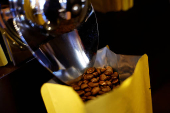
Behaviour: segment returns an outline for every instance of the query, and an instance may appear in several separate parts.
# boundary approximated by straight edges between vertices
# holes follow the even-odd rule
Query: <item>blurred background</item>
[[[169,99],[170,91],[170,82],[169,70],[170,64],[169,51],[170,45],[168,40],[170,36],[170,4],[169,0],[91,0],[97,17],[99,34],[99,49],[109,44],[110,49],[114,52],[118,54],[135,55],[141,55],[147,53],[149,60],[149,64],[151,83],[152,98],[153,104],[153,109],[154,113],[169,113],[170,111],[169,104],[170,106],[170,97]],[[30,70],[35,71],[45,69],[34,59],[33,59],[32,55],[28,52],[27,58],[21,60],[18,64],[14,66],[13,62],[11,61],[4,41],[0,35],[0,43],[2,47],[8,61],[7,65],[3,67],[0,67],[0,76],[7,74],[12,73],[9,78],[5,78],[8,82],[8,79],[17,81],[24,72],[24,76],[30,76],[31,72],[26,74]],[[4,5],[8,5],[8,0],[4,1],[0,1],[0,4]],[[43,105],[41,102],[40,106],[37,104],[37,110],[38,112]],[[46,81],[46,76],[43,80],[39,82],[39,88],[44,81]],[[14,53],[18,53],[18,57],[24,52],[14,51]],[[21,106],[24,108],[28,108],[23,106],[18,102],[17,106]],[[13,71],[21,67],[18,71],[13,72]],[[30,60],[32,61],[26,64],[24,64]],[[24,89],[25,94],[28,92]],[[9,84],[17,84],[13,82]],[[14,91],[17,96],[17,91]],[[44,70],[42,72],[48,73]],[[52,75],[47,77],[49,79]],[[26,81],[29,82],[28,80],[32,80],[31,78]],[[17,77],[13,77],[17,74]],[[23,67],[23,63],[25,67]],[[13,106],[13,104],[10,105]]]

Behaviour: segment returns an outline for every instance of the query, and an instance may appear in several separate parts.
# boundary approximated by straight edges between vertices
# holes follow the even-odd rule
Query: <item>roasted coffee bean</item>
[[[103,72],[107,69],[105,68],[101,68],[100,71]]]
[[[86,84],[82,84],[81,87],[81,89],[84,89],[88,87],[88,85]]]
[[[87,99],[87,97],[85,96],[80,97],[83,99]]]
[[[103,88],[102,87],[102,91],[107,92],[111,90],[112,89],[108,86]]]
[[[86,75],[84,74],[80,75],[83,77]]]
[[[103,73],[106,75],[111,75],[112,73],[112,71],[107,70]]]
[[[111,78],[111,76],[106,76],[106,80],[110,80]]]
[[[90,100],[97,98],[94,96],[88,96],[87,99]]]
[[[97,74],[101,74],[100,68],[96,68],[96,71],[99,73]]]
[[[114,79],[117,79],[117,77],[110,77],[112,78],[108,81],[112,82]]]
[[[106,93],[103,91],[99,91],[98,94],[102,95],[102,94]]]
[[[111,86],[113,84],[109,81],[105,81],[108,86]]]
[[[118,83],[119,80],[118,79],[114,79],[112,82],[112,84],[114,84]]]
[[[74,83],[70,85],[73,87],[78,86],[76,85],[78,84]]]
[[[107,81],[113,82],[112,81],[113,79],[112,78]]]
[[[72,88],[75,90],[80,90],[80,86],[76,85]]]
[[[84,90],[87,92],[91,91],[91,88],[89,87]]]
[[[91,82],[98,82],[98,79],[97,78],[93,78],[92,77]]]
[[[100,77],[101,82],[102,81],[106,80],[106,78],[107,78],[105,74],[101,74]]]
[[[92,73],[96,78],[98,76],[98,72],[94,72]]]
[[[83,95],[85,96],[90,96],[91,94],[91,92],[88,92]]]
[[[88,69],[87,69],[86,73],[90,74],[88,73],[92,73],[96,70],[94,69],[96,68],[92,67]]]
[[[100,88],[106,88],[108,86],[100,86]]]
[[[81,85],[83,82],[84,81],[79,81],[78,84],[78,86],[82,86]]]
[[[95,78],[97,79],[98,82],[100,78],[99,77]]]
[[[94,68],[94,67],[87,69],[85,73],[83,74],[81,79],[80,81],[70,85],[73,87],[73,88],[80,96],[84,102],[88,100],[89,100],[93,99],[99,95],[101,95],[110,91],[113,89],[115,89],[119,84],[118,73],[116,72],[113,73],[113,71],[112,67],[108,66],[107,65],[105,69],[105,67],[101,68]]]
[[[82,94],[86,93],[82,90],[80,90],[76,92],[80,95],[84,95]]]
[[[89,81],[88,80],[84,80],[83,83],[87,84]]]
[[[106,69],[107,71],[111,71],[113,74],[113,70],[111,66],[106,66]]]
[[[114,77],[118,77],[118,73],[116,72],[115,72],[110,76]]]
[[[86,80],[87,78],[86,74],[85,76],[84,74],[83,79]]]
[[[103,86],[108,84],[104,81],[100,81],[99,84]]]
[[[90,83],[87,84],[91,87],[95,87],[99,85],[99,83],[88,82]]]
[[[91,88],[93,86],[93,82],[89,82],[88,84]]]
[[[112,79],[117,79],[117,77],[112,76],[111,79],[114,80]]]
[[[93,78],[95,76],[92,74],[87,74],[84,76],[85,77],[83,78],[88,80]]]
[[[97,94],[100,90],[100,88],[99,87],[95,87],[91,90],[92,94],[93,95]]]

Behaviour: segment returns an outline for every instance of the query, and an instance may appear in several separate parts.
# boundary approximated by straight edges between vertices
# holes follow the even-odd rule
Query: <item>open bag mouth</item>
[[[103,61],[95,62],[94,67],[100,67],[106,65],[106,64],[116,69],[119,73],[119,69],[125,69],[125,71],[121,71],[121,72],[132,73],[132,75],[128,77],[125,79],[123,78],[121,83],[119,87],[110,92],[99,97],[93,100],[91,100],[85,103],[81,100],[78,94],[74,90],[72,87],[58,84],[50,83],[46,83],[42,86],[41,90],[41,94],[45,104],[47,111],[50,113],[58,111],[65,113],[71,112],[84,113],[104,113],[102,112],[111,113],[113,112],[118,113],[143,113],[147,112],[148,113],[152,113],[152,103],[151,99],[150,80],[149,75],[148,58],[146,54],[145,53],[142,57],[140,56],[136,56],[133,60],[127,56],[128,60],[131,59],[133,63],[129,69],[130,72],[127,71],[128,68],[122,68],[124,66],[122,65],[117,65],[122,61],[126,61],[121,59],[125,57],[124,55],[120,59],[121,55],[117,55],[108,49],[106,48],[102,48],[97,54],[96,60],[97,60],[100,53],[105,53],[105,57],[107,56],[107,58],[104,58]],[[111,59],[117,59],[109,62],[109,54],[111,54],[115,56],[116,57]],[[124,65],[127,67],[127,61]],[[135,68],[134,69],[133,74],[132,72],[133,67]],[[119,75],[120,79],[121,79],[120,73]],[[115,62],[115,64],[111,63]],[[126,73],[121,73],[124,74]]]

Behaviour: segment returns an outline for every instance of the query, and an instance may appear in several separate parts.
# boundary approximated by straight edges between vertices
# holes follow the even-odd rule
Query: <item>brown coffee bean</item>
[[[83,99],[87,99],[87,97],[85,96],[80,97]]]
[[[84,80],[83,83],[87,84],[89,81],[88,80]]]
[[[99,87],[95,87],[91,90],[92,94],[93,95],[97,94],[100,90],[100,88]]]
[[[106,93],[119,86],[119,84],[118,73],[116,72],[113,73],[113,70],[111,66],[105,66],[107,67],[100,68],[96,68],[92,67],[86,70],[82,76],[81,80],[78,82],[71,84],[71,85],[76,92],[80,95],[81,99],[85,102],[88,100],[94,99],[95,98],[99,95]]]
[[[112,84],[114,84],[118,83],[119,80],[117,79],[113,79]]]
[[[87,78],[86,74],[85,76],[84,74],[83,79],[86,80]]]
[[[106,75],[111,75],[112,73],[112,71],[107,70],[103,73]]]
[[[98,80],[96,81],[99,81],[99,77],[95,78]]]
[[[80,90],[80,86],[76,85],[78,86],[74,86],[73,89],[76,90]]]
[[[93,86],[93,82],[89,82],[88,84],[91,88]]]
[[[84,89],[88,87],[88,85],[86,84],[82,84],[81,87],[81,89]]]
[[[93,73],[95,70],[95,68],[93,67],[89,68],[88,68],[86,72],[86,73],[90,74],[88,73]]]
[[[98,79],[97,78],[93,78],[92,77],[91,82],[98,82]]]
[[[94,72],[92,73],[96,78],[98,76],[98,72]]]
[[[88,80],[93,78],[95,76],[92,74],[86,74],[84,77],[84,79]]]
[[[106,69],[112,70],[112,67],[110,66],[106,66]]]
[[[106,76],[106,80],[110,80],[111,78],[111,76]]]
[[[106,70],[111,71],[113,74],[113,68],[110,66],[106,66]]]
[[[103,72],[107,69],[105,68],[101,68],[100,71]]]
[[[100,68],[96,68],[96,71],[99,73],[97,74],[101,74]]]
[[[99,95],[106,93],[102,91],[99,91],[98,94],[101,94]]]
[[[76,92],[80,95],[84,95],[82,94],[86,93],[82,90],[80,90]]]
[[[115,72],[110,76],[118,78],[116,77],[118,77],[118,73],[116,72]]]
[[[87,92],[91,91],[91,88],[89,87],[84,90]]]
[[[82,86],[81,85],[83,82],[84,81],[79,81],[78,84],[78,86]]]
[[[108,81],[112,82],[114,79],[117,79],[117,77],[110,77],[112,78]]]
[[[74,87],[78,85],[76,83],[72,83],[71,86]]]
[[[112,81],[113,79],[112,78],[107,81],[113,82]]]
[[[108,86],[100,86],[100,88],[106,88]]]
[[[101,82],[102,81],[106,80],[106,78],[107,78],[105,74],[101,74],[100,77]]]
[[[109,81],[105,81],[108,86],[111,86],[113,84]]]
[[[88,96],[87,99],[90,100],[97,98],[94,96]]]
[[[108,84],[104,81],[100,81],[99,84],[103,86],[103,85],[107,85]]]
[[[107,87],[102,88],[102,91],[106,92],[111,91],[111,89],[108,85]]]
[[[112,76],[111,79],[114,80],[112,79],[117,79],[117,77]]]
[[[85,74],[84,72],[81,76],[82,76],[82,79],[85,75]]]
[[[87,84],[91,87],[95,87],[99,85],[99,83],[88,82],[90,83]]]
[[[85,96],[90,96],[91,94],[91,92],[88,92],[83,95]]]

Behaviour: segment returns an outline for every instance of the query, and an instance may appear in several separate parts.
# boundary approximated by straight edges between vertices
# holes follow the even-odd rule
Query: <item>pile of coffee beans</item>
[[[107,66],[102,68],[98,68],[92,67],[87,69],[85,73],[83,75],[81,80],[71,85],[73,88],[79,95],[84,102],[88,101],[89,100],[94,99],[99,95],[101,95],[110,91],[117,87],[120,84],[119,77],[118,73],[115,71],[113,71],[113,68],[109,66]]]

